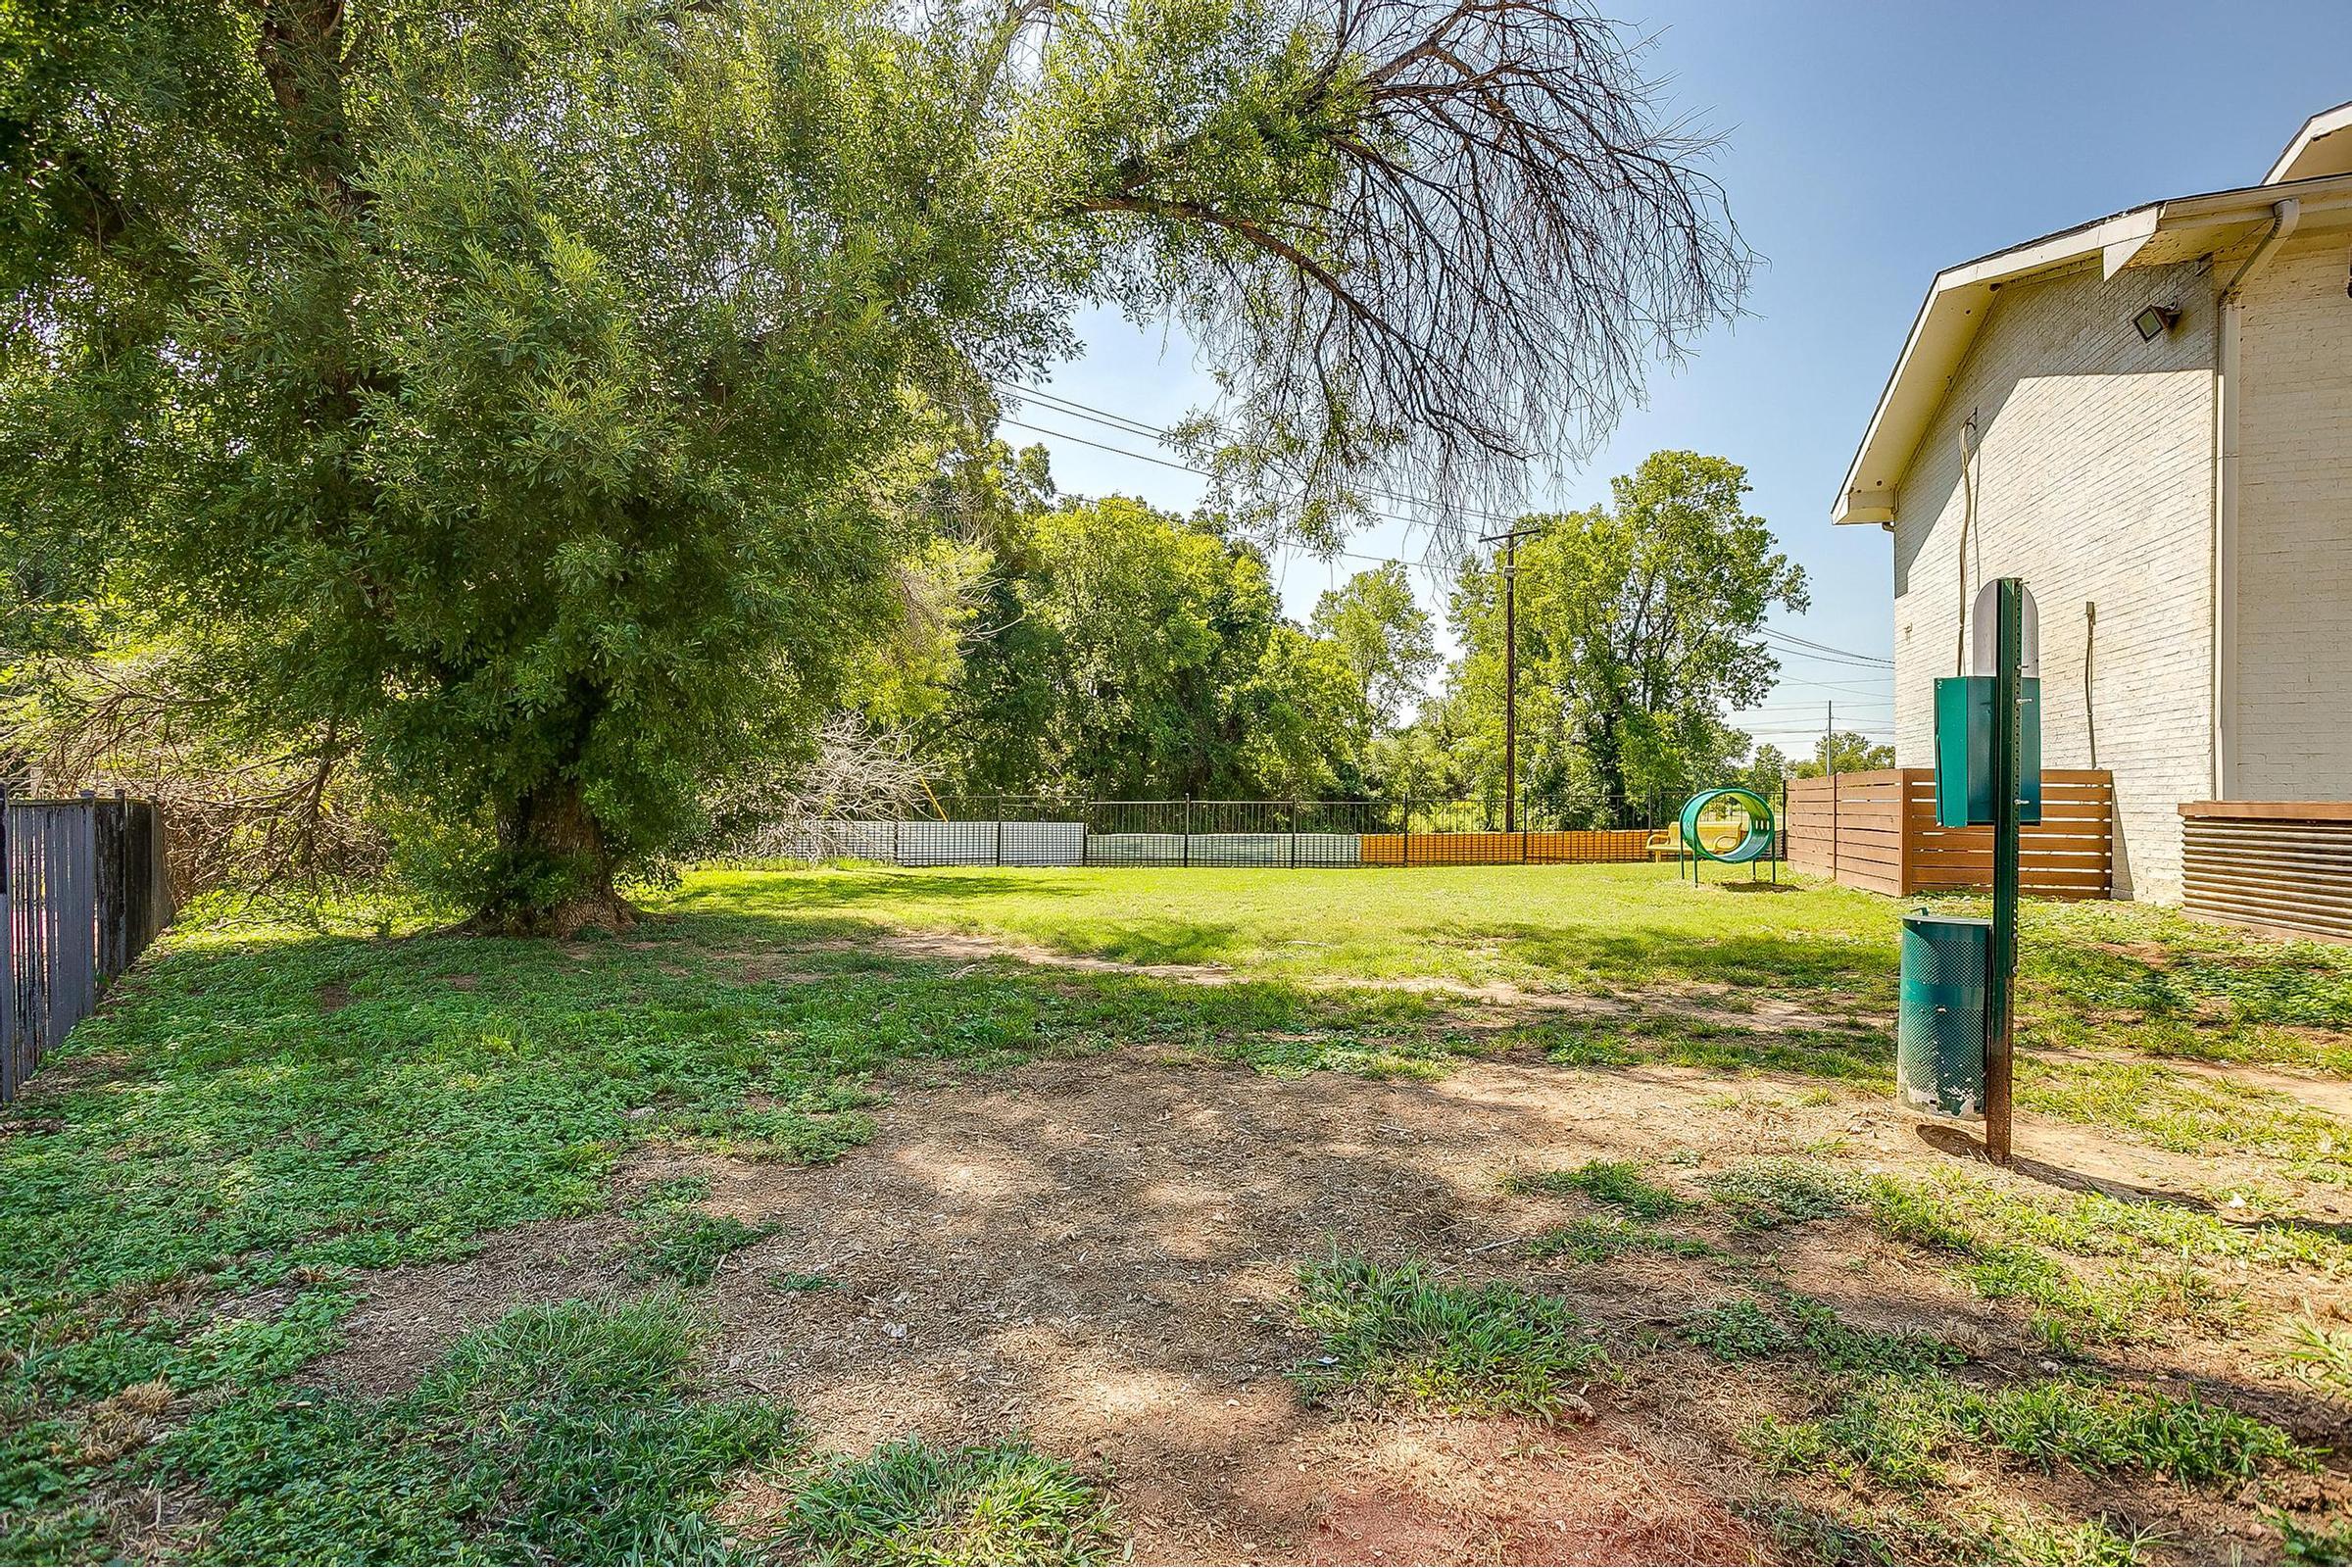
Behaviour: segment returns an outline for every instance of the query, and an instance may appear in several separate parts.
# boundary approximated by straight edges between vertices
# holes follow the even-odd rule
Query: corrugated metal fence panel
[[[1933,769],[1884,769],[1827,777],[1788,780],[1785,831],[1789,864],[1851,886],[1900,896],[1929,891],[1984,891],[1991,872],[1991,828],[1944,829],[1935,823]],[[2043,821],[2021,830],[2020,890],[2035,896],[2068,899],[2110,898],[2113,873],[2113,788],[2107,770],[2043,770]]]
[[[896,830],[889,852],[876,857],[909,866],[994,865],[1022,866],[1079,865],[1085,861],[1086,831],[1082,823],[1067,821],[1000,821],[907,820],[888,825]]]
[[[2182,805],[2184,907],[2192,913],[2276,935],[2352,942],[2352,803],[2191,803]]]
[[[152,803],[85,798],[66,801],[8,801],[0,804],[0,922],[7,952],[0,965],[0,1101],[13,1100],[45,1055],[95,1008],[107,984],[126,970],[170,918],[172,907],[161,839],[162,819]]]

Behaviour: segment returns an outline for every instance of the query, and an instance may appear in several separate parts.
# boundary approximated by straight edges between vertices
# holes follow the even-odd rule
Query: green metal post
[[[2011,1099],[2014,981],[2017,963],[2020,839],[2020,786],[2023,588],[2021,579],[2001,578],[1997,595],[1997,641],[1991,757],[1994,815],[1992,920],[1985,1031],[1985,1141],[1987,1156],[2003,1166],[2011,1161]]]

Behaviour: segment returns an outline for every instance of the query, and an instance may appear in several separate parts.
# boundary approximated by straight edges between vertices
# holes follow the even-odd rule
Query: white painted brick
[[[1902,766],[1932,766],[1932,680],[1953,672],[1963,603],[1994,576],[2023,576],[2040,606],[2044,763],[2053,767],[2106,766],[2116,774],[2118,895],[2175,901],[2180,896],[2179,802],[2210,793],[2213,285],[2201,264],[2132,270],[2103,281],[2096,263],[2000,289],[1899,489],[1894,540],[1897,753]],[[1960,434],[1973,410],[1979,417],[1978,506],[1963,589],[1959,557],[1963,503]],[[2180,309],[2179,325],[2153,344],[2141,341],[2131,318],[2149,303]],[[2085,695],[2086,601],[2098,605],[2089,692]]]
[[[2352,299],[2345,296],[2352,243],[2341,230],[2291,240],[2244,289],[2239,347],[2242,406],[2236,566],[2236,762],[2231,793],[2240,799],[2337,800],[2352,798],[2352,723],[2345,707],[2352,694]]]

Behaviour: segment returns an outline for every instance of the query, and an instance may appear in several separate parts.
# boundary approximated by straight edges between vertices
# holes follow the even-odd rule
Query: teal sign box
[[[1991,742],[1993,730],[1993,675],[1941,677],[1935,681],[1935,739],[1936,825],[1943,827],[1989,825],[1993,819]],[[2030,824],[2041,821],[2041,754],[2038,677],[2020,679],[2020,725],[2019,773],[2020,822]]]

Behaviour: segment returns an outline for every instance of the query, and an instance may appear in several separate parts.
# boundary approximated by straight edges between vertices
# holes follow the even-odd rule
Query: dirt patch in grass
[[[1748,1563],[1769,1555],[1770,1546],[1709,1488],[1704,1472],[1690,1463],[1712,1457],[1703,1444],[1664,1452],[1656,1441],[1610,1421],[1568,1431],[1520,1422],[1405,1420],[1334,1429],[1336,1464],[1317,1478],[1328,1490],[1300,1554],[1306,1561],[1335,1563],[1432,1562]]]
[[[2314,1073],[2239,1064],[2215,1064],[2182,1057],[2163,1057],[2158,1062],[2166,1070],[2188,1076],[2283,1094],[2333,1116],[2352,1121],[2352,1082]],[[2149,1061],[2149,1057],[2118,1053],[2039,1047],[2033,1053],[2036,1057],[2122,1065]]]
[[[617,1255],[630,1231],[616,1214],[526,1226],[491,1234],[476,1254],[460,1260],[380,1271],[368,1277],[365,1300],[344,1323],[345,1347],[304,1368],[304,1380],[379,1399],[407,1393],[466,1333],[493,1322],[516,1307],[600,1296],[619,1288],[626,1277]]]
[[[1081,1078],[1030,1068],[1002,1086],[907,1095],[886,1117],[879,1141],[814,1181],[750,1163],[705,1162],[711,1210],[781,1229],[743,1254],[718,1301],[725,1376],[791,1401],[816,1446],[852,1453],[910,1432],[936,1443],[977,1442],[1010,1430],[1107,1478],[1144,1559],[1365,1561],[1750,1560],[1755,1544],[1696,1476],[1628,1498],[1609,1491],[1629,1470],[1665,1471],[1613,1422],[1604,1437],[1514,1421],[1461,1421],[1427,1415],[1337,1420],[1304,1404],[1283,1374],[1314,1349],[1295,1315],[1297,1267],[1339,1247],[1432,1259],[1451,1278],[1522,1275],[1511,1245],[1539,1216],[1500,1187],[1501,1160],[1591,1152],[1613,1108],[1596,1098],[1571,1111],[1537,1069],[1403,1088],[1323,1076],[1284,1081],[1126,1061]],[[1691,1282],[1657,1264],[1642,1291],[1544,1274],[1596,1320],[1634,1329],[1657,1292],[1688,1292]],[[812,1273],[840,1282],[826,1292],[785,1292],[769,1282]]]
[[[2090,940],[2082,944],[2086,948],[2115,956],[2128,958],[2159,969],[2171,967],[2176,956],[2174,952],[2161,943],[2150,941],[2122,941]]]
[[[902,1089],[879,1114],[875,1141],[819,1169],[668,1150],[630,1165],[615,1204],[658,1184],[700,1179],[699,1210],[766,1232],[725,1258],[707,1293],[717,1323],[706,1372],[718,1392],[760,1392],[791,1403],[817,1457],[912,1436],[937,1444],[986,1443],[1016,1433],[1105,1483],[1143,1561],[1746,1561],[1787,1551],[1759,1521],[1800,1494],[1828,1507],[1838,1488],[1768,1479],[1741,1439],[1763,1415],[1808,1418],[1820,1374],[1788,1362],[1723,1365],[1676,1338],[1687,1313],[1766,1275],[1870,1331],[1936,1337],[1974,1358],[1970,1376],[2032,1380],[2057,1365],[2019,1308],[1973,1294],[1936,1258],[1878,1236],[1860,1214],[1773,1229],[1740,1224],[1704,1197],[1703,1176],[1759,1157],[1919,1175],[1957,1167],[1889,1102],[1663,1065],[1595,1072],[1520,1059],[1466,1062],[1438,1080],[1375,1082],[1329,1073],[1283,1079],[1132,1054]],[[1561,1424],[1310,1405],[1286,1376],[1318,1351],[1298,1316],[1300,1265],[1343,1251],[1392,1263],[1419,1259],[1445,1284],[1508,1283],[1563,1300],[1608,1347],[1615,1369],[1580,1391],[1592,1418]],[[375,1277],[326,1373],[371,1393],[399,1390],[463,1332],[518,1303],[593,1294],[615,1284],[616,1218],[508,1232],[471,1260]],[[1976,1483],[2169,1531],[2163,1554],[2277,1556],[2261,1502],[2127,1476],[2088,1482],[1978,1470]],[[1579,1217],[1618,1223],[1587,1195],[1505,1178],[1626,1160],[1692,1203],[1656,1221],[1701,1253],[1632,1246],[1592,1262],[1528,1245]],[[2080,1367],[2189,1386],[2341,1446],[2343,1421],[2255,1380],[2225,1335],[2189,1335]],[[2043,1159],[2094,1170],[2119,1189],[2194,1190],[2199,1162],[2028,1120],[2020,1135]],[[772,1483],[748,1483],[727,1515],[755,1532],[780,1506]]]

